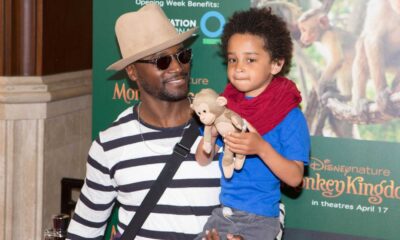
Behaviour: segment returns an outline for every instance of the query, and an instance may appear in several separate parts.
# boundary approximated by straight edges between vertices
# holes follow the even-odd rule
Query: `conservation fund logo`
[[[220,13],[220,12],[212,10],[214,11],[209,11],[207,12],[201,17],[200,22],[200,29],[203,34],[204,34],[205,38],[202,39],[202,43],[205,45],[210,45],[219,44],[220,42],[220,38],[219,38],[221,35],[226,21],[224,16]]]
[[[200,31],[204,36],[202,40],[202,45],[214,45],[220,43],[220,37],[222,33],[224,26],[226,22],[225,17],[219,11],[211,10],[213,11],[208,11],[203,14],[200,18],[199,22],[195,19],[170,18],[170,21],[179,33],[185,32],[190,29],[195,27],[199,27]]]

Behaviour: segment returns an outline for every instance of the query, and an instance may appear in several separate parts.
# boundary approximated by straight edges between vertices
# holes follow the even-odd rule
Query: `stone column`
[[[86,157],[91,141],[91,109],[92,103],[91,88],[91,70],[80,71],[44,76],[34,76],[0,77],[0,240],[43,239],[43,229],[50,226],[51,215],[60,212],[60,201],[61,187],[60,182],[63,177],[84,178]]]

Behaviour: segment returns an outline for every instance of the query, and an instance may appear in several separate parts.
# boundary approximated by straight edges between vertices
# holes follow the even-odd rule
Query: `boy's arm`
[[[287,159],[280,154],[267,142],[262,139],[260,139],[264,142],[260,145],[259,153],[258,154],[260,158],[264,161],[275,175],[282,181],[288,185],[292,187],[296,187],[301,184],[303,178],[304,172],[304,164],[302,161],[290,160]]]
[[[225,147],[228,147],[232,152],[241,154],[250,155],[254,154],[259,156],[264,162],[279,179],[288,185],[294,187],[298,186],[302,182],[304,171],[304,163],[299,159],[298,161],[294,160],[289,160],[280,154],[267,142],[262,138],[254,128],[254,127],[249,124],[248,125],[249,132],[231,133],[224,137]]]

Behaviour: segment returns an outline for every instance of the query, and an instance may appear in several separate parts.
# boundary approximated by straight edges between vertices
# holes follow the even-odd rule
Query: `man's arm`
[[[106,228],[108,219],[111,214],[114,204],[116,196],[116,193],[113,182],[111,179],[109,169],[106,164],[106,158],[105,153],[100,141],[97,138],[92,144],[90,149],[86,167],[87,168],[85,182],[84,186],[82,187],[80,196],[75,209],[74,214],[69,225],[67,239],[74,239],[89,238],[94,239],[102,239]]]

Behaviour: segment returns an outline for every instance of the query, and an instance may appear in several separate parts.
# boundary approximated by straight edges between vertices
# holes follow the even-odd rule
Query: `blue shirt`
[[[236,209],[263,216],[270,217],[275,217],[279,216],[279,201],[281,197],[280,186],[280,180],[273,174],[265,163],[256,155],[247,155],[243,168],[239,171],[235,170],[231,179],[221,178],[221,189],[220,200],[223,205]],[[287,115],[278,125],[262,137],[266,141],[280,154],[287,159],[301,161],[306,165],[308,164],[310,151],[310,137],[306,121],[303,114],[299,108],[293,108]],[[220,159],[220,166],[221,168],[222,153]]]

